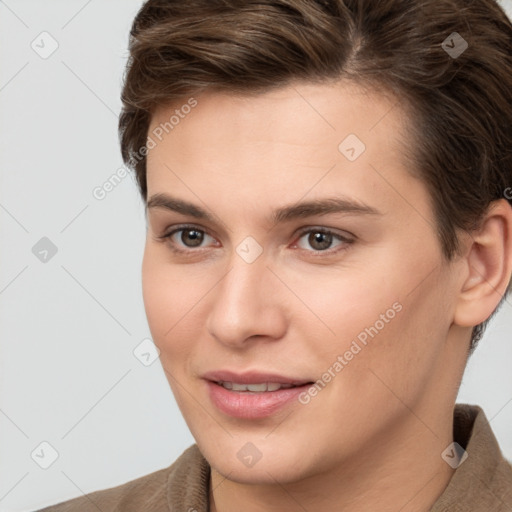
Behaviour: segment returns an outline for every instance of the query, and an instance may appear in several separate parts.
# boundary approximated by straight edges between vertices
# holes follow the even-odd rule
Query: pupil
[[[318,233],[311,233],[309,239],[311,246],[315,248],[320,250],[324,250],[328,248],[332,241],[332,236],[326,233],[316,232]]]

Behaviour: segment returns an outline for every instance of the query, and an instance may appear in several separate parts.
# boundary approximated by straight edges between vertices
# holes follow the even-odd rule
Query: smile
[[[285,384],[272,382],[268,382],[251,384],[244,384],[232,382],[223,382],[221,381],[217,383],[228,390],[243,392],[254,392],[256,393],[276,391],[280,389],[287,389],[295,386],[291,384]]]

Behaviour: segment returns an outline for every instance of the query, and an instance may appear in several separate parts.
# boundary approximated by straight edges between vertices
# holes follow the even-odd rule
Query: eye
[[[336,252],[345,248],[354,241],[349,238],[324,228],[310,228],[307,230],[302,232],[297,245],[302,249],[307,250],[310,252]],[[311,251],[300,242],[305,238],[305,243],[315,250]],[[338,244],[333,247],[338,247],[338,249],[331,250],[334,242],[338,241]]]
[[[181,226],[162,236],[161,238],[169,241],[173,250],[177,252],[186,252],[190,249],[201,248],[201,244],[209,239],[216,240],[204,231],[193,226]]]
[[[348,247],[354,240],[326,228],[310,228],[302,230],[298,241],[293,245],[312,254],[318,253],[318,255],[335,253]],[[174,227],[174,229],[158,238],[164,241],[168,241],[172,251],[179,253],[190,253],[197,249],[202,249],[207,247],[213,241],[215,246],[219,246],[215,238],[209,235],[203,230],[191,225]]]

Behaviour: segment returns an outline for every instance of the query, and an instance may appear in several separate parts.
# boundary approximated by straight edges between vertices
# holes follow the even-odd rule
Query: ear
[[[491,203],[484,218],[480,229],[472,233],[469,242],[469,248],[464,258],[466,266],[466,275],[459,293],[454,316],[454,321],[456,325],[468,327],[476,326],[490,317],[502,298],[509,284],[512,271],[512,207],[504,198]]]

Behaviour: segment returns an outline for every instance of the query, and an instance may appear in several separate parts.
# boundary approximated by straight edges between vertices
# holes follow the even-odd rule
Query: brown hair
[[[319,82],[343,78],[392,92],[410,112],[412,147],[409,157],[414,164],[410,170],[426,184],[431,196],[441,246],[447,259],[451,259],[459,250],[457,230],[470,232],[478,227],[491,202],[506,196],[510,204],[512,196],[505,193],[512,184],[512,24],[496,0],[149,0],[142,7],[134,20],[130,35],[130,53],[122,95],[123,109],[118,123],[123,161],[135,170],[142,197],[147,201],[146,160],[149,124],[155,107],[174,103],[207,88],[245,94],[265,91],[299,80]],[[472,353],[490,318],[473,329],[470,347]]]

